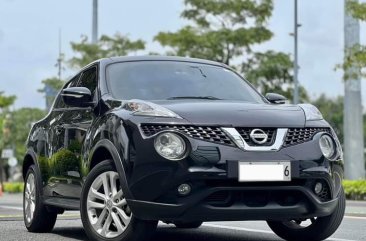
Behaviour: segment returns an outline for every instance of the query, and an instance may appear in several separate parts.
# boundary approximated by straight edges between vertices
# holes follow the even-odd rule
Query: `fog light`
[[[183,196],[189,195],[191,191],[191,186],[188,184],[181,184],[178,188],[178,193]]]
[[[314,191],[316,194],[320,194],[322,192],[323,188],[323,184],[320,182],[318,182],[315,184]]]

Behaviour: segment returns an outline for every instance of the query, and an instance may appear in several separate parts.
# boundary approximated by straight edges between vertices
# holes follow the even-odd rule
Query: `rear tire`
[[[198,221],[196,222],[177,222],[173,224],[178,228],[183,229],[195,229],[199,228],[202,224],[204,222]]]
[[[83,187],[81,197],[81,217],[85,232],[90,240],[99,241],[140,241],[149,239],[154,232],[157,226],[157,221],[147,221],[141,220],[135,217],[129,208],[119,182],[120,178],[111,160],[106,160],[95,166],[88,175]]]
[[[310,240],[315,241],[319,241],[324,240],[331,236],[335,232],[342,222],[345,210],[345,195],[342,187],[339,197],[338,201],[338,205],[332,214],[328,216],[323,217],[319,217],[307,227],[303,227],[293,222],[277,222],[269,221],[267,222],[272,231],[280,237],[286,240],[291,241],[308,241]]]
[[[26,176],[24,185],[23,200],[23,210],[24,222],[26,227],[30,232],[41,233],[48,232],[52,231],[56,221],[57,217],[57,213],[53,212],[49,212],[44,204],[43,205],[41,192],[42,186],[41,176],[34,165],[31,165],[28,170]]]

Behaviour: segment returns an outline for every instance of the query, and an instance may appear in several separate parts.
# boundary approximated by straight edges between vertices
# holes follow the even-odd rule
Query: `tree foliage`
[[[242,64],[242,71],[245,75],[247,79],[251,81],[262,93],[275,92],[283,95],[290,99],[293,99],[293,85],[292,87],[293,77],[291,72],[292,70],[293,64],[288,54],[287,54],[270,50],[263,53],[255,53],[254,56],[247,61]],[[300,87],[300,100],[303,102],[308,102],[309,98],[306,91],[303,87]]]
[[[65,83],[65,81],[58,79],[60,78],[55,77],[51,77],[51,78],[44,79],[42,82],[43,86],[42,89],[39,89],[38,92],[45,94],[46,102],[47,109],[49,109],[52,105],[57,94],[62,88]]]
[[[347,0],[346,5],[346,10],[349,11],[354,18],[362,20],[362,21],[366,21],[366,4],[365,2],[361,2],[361,3],[355,0]]]
[[[89,42],[87,36],[82,36],[81,42],[77,43],[72,41],[71,44],[72,50],[76,53],[75,57],[71,58],[69,62],[71,66],[76,68],[80,68],[98,59],[116,56],[124,56],[136,51],[145,49],[145,42],[141,40],[132,41],[126,36],[121,35],[120,33],[117,33],[113,36],[102,35],[99,40],[97,44],[93,44]]]
[[[14,145],[15,143],[15,153],[18,160],[22,160],[24,156],[25,151],[25,143],[32,124],[41,119],[45,116],[46,112],[37,108],[22,108],[15,111],[11,114],[12,123],[13,123],[12,127],[11,138]]]
[[[0,116],[0,127],[2,131],[0,131],[0,148],[15,148],[15,154],[16,158],[20,161],[23,159],[25,151],[25,143],[30,129],[33,123],[43,118],[46,112],[37,108],[22,108],[12,112],[2,113]],[[8,129],[8,131],[4,132],[5,129]]]
[[[338,136],[340,141],[343,143],[344,139],[343,124],[344,126],[344,114],[343,112],[344,100],[342,96],[339,96],[335,98],[333,98],[327,97],[325,94],[323,94],[311,102],[316,106],[317,106],[323,115],[324,119],[328,121],[334,129]],[[364,140],[366,144],[366,112],[363,117],[364,136]]]
[[[62,90],[61,89],[65,83],[65,81],[61,80],[60,80],[56,77],[52,77],[50,78],[49,78],[42,80],[43,88],[38,90],[38,92],[43,93],[44,93],[48,90],[46,90],[47,87],[45,86],[49,86],[56,91]]]
[[[254,1],[250,0],[185,0],[186,9],[182,12],[182,17],[191,21],[194,25],[184,27],[177,32],[160,32],[155,38],[161,45],[171,47],[170,54],[208,59],[224,63],[230,65],[232,60],[236,57],[242,56],[251,52],[253,45],[269,40],[273,35],[271,31],[266,28],[266,22],[272,14],[273,4],[271,0]]]
[[[341,142],[343,142],[344,135],[343,134],[343,104],[344,102],[343,97],[339,96],[335,98],[330,98],[325,95],[326,94],[322,94],[316,99],[312,102],[315,106],[317,106],[320,111],[323,115],[324,119],[328,121],[334,129]]]
[[[11,96],[5,96],[0,90],[0,110],[6,108],[10,106],[15,102],[16,98],[17,97],[13,95]]]
[[[355,79],[361,77],[366,77],[366,46],[357,44],[350,48],[345,50],[345,55],[344,62],[336,67],[341,68],[344,70],[344,80]],[[362,21],[366,21],[366,3],[353,0],[346,0],[346,9],[353,17]]]
[[[292,71],[293,65],[289,55],[284,53],[273,51],[259,52],[253,51],[253,46],[260,44],[271,39],[273,34],[267,27],[267,21],[272,16],[273,4],[272,0],[185,0],[186,7],[181,16],[189,21],[191,24],[182,28],[176,32],[161,32],[156,35],[154,40],[158,41],[161,45],[168,48],[168,54],[173,55],[194,57],[208,59],[224,63],[234,68],[239,70],[256,86],[263,92],[278,92],[285,95],[289,98],[292,96],[292,81],[293,83]],[[307,99],[306,91],[302,88],[303,100]]]

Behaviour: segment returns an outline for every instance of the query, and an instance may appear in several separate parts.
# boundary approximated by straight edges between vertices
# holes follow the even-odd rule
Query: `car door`
[[[70,107],[68,106],[59,111],[59,115],[55,116],[55,122],[53,123],[56,136],[53,146],[56,151],[53,154],[51,158],[53,166],[54,175],[52,180],[53,186],[52,192],[53,196],[57,196],[69,198],[79,198],[81,191],[82,184],[81,173],[82,168],[81,163],[81,151],[85,138],[86,133],[94,119],[94,110],[90,107]],[[94,66],[82,72],[75,86],[88,88],[91,92],[94,98],[99,98],[96,96],[97,90],[97,67]]]
[[[49,148],[47,165],[44,169],[43,174],[45,177],[47,184],[43,193],[47,196],[60,196],[62,192],[60,190],[63,185],[64,180],[60,177],[64,176],[62,174],[61,166],[63,162],[59,159],[63,152],[64,143],[65,129],[63,128],[67,121],[67,118],[64,117],[68,115],[69,108],[64,102],[60,93],[60,92],[56,98],[50,117],[48,132],[49,139],[48,142]],[[64,88],[72,87],[77,85],[81,74],[78,74],[70,80],[70,81]]]

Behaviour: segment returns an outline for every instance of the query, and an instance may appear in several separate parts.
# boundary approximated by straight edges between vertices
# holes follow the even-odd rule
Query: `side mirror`
[[[91,92],[88,88],[84,87],[71,87],[63,90],[62,89],[61,95],[65,104],[69,106],[78,107],[88,107],[93,105]]]
[[[273,93],[267,93],[265,96],[265,97],[270,103],[275,104],[285,104],[287,100],[287,98],[279,94]]]

